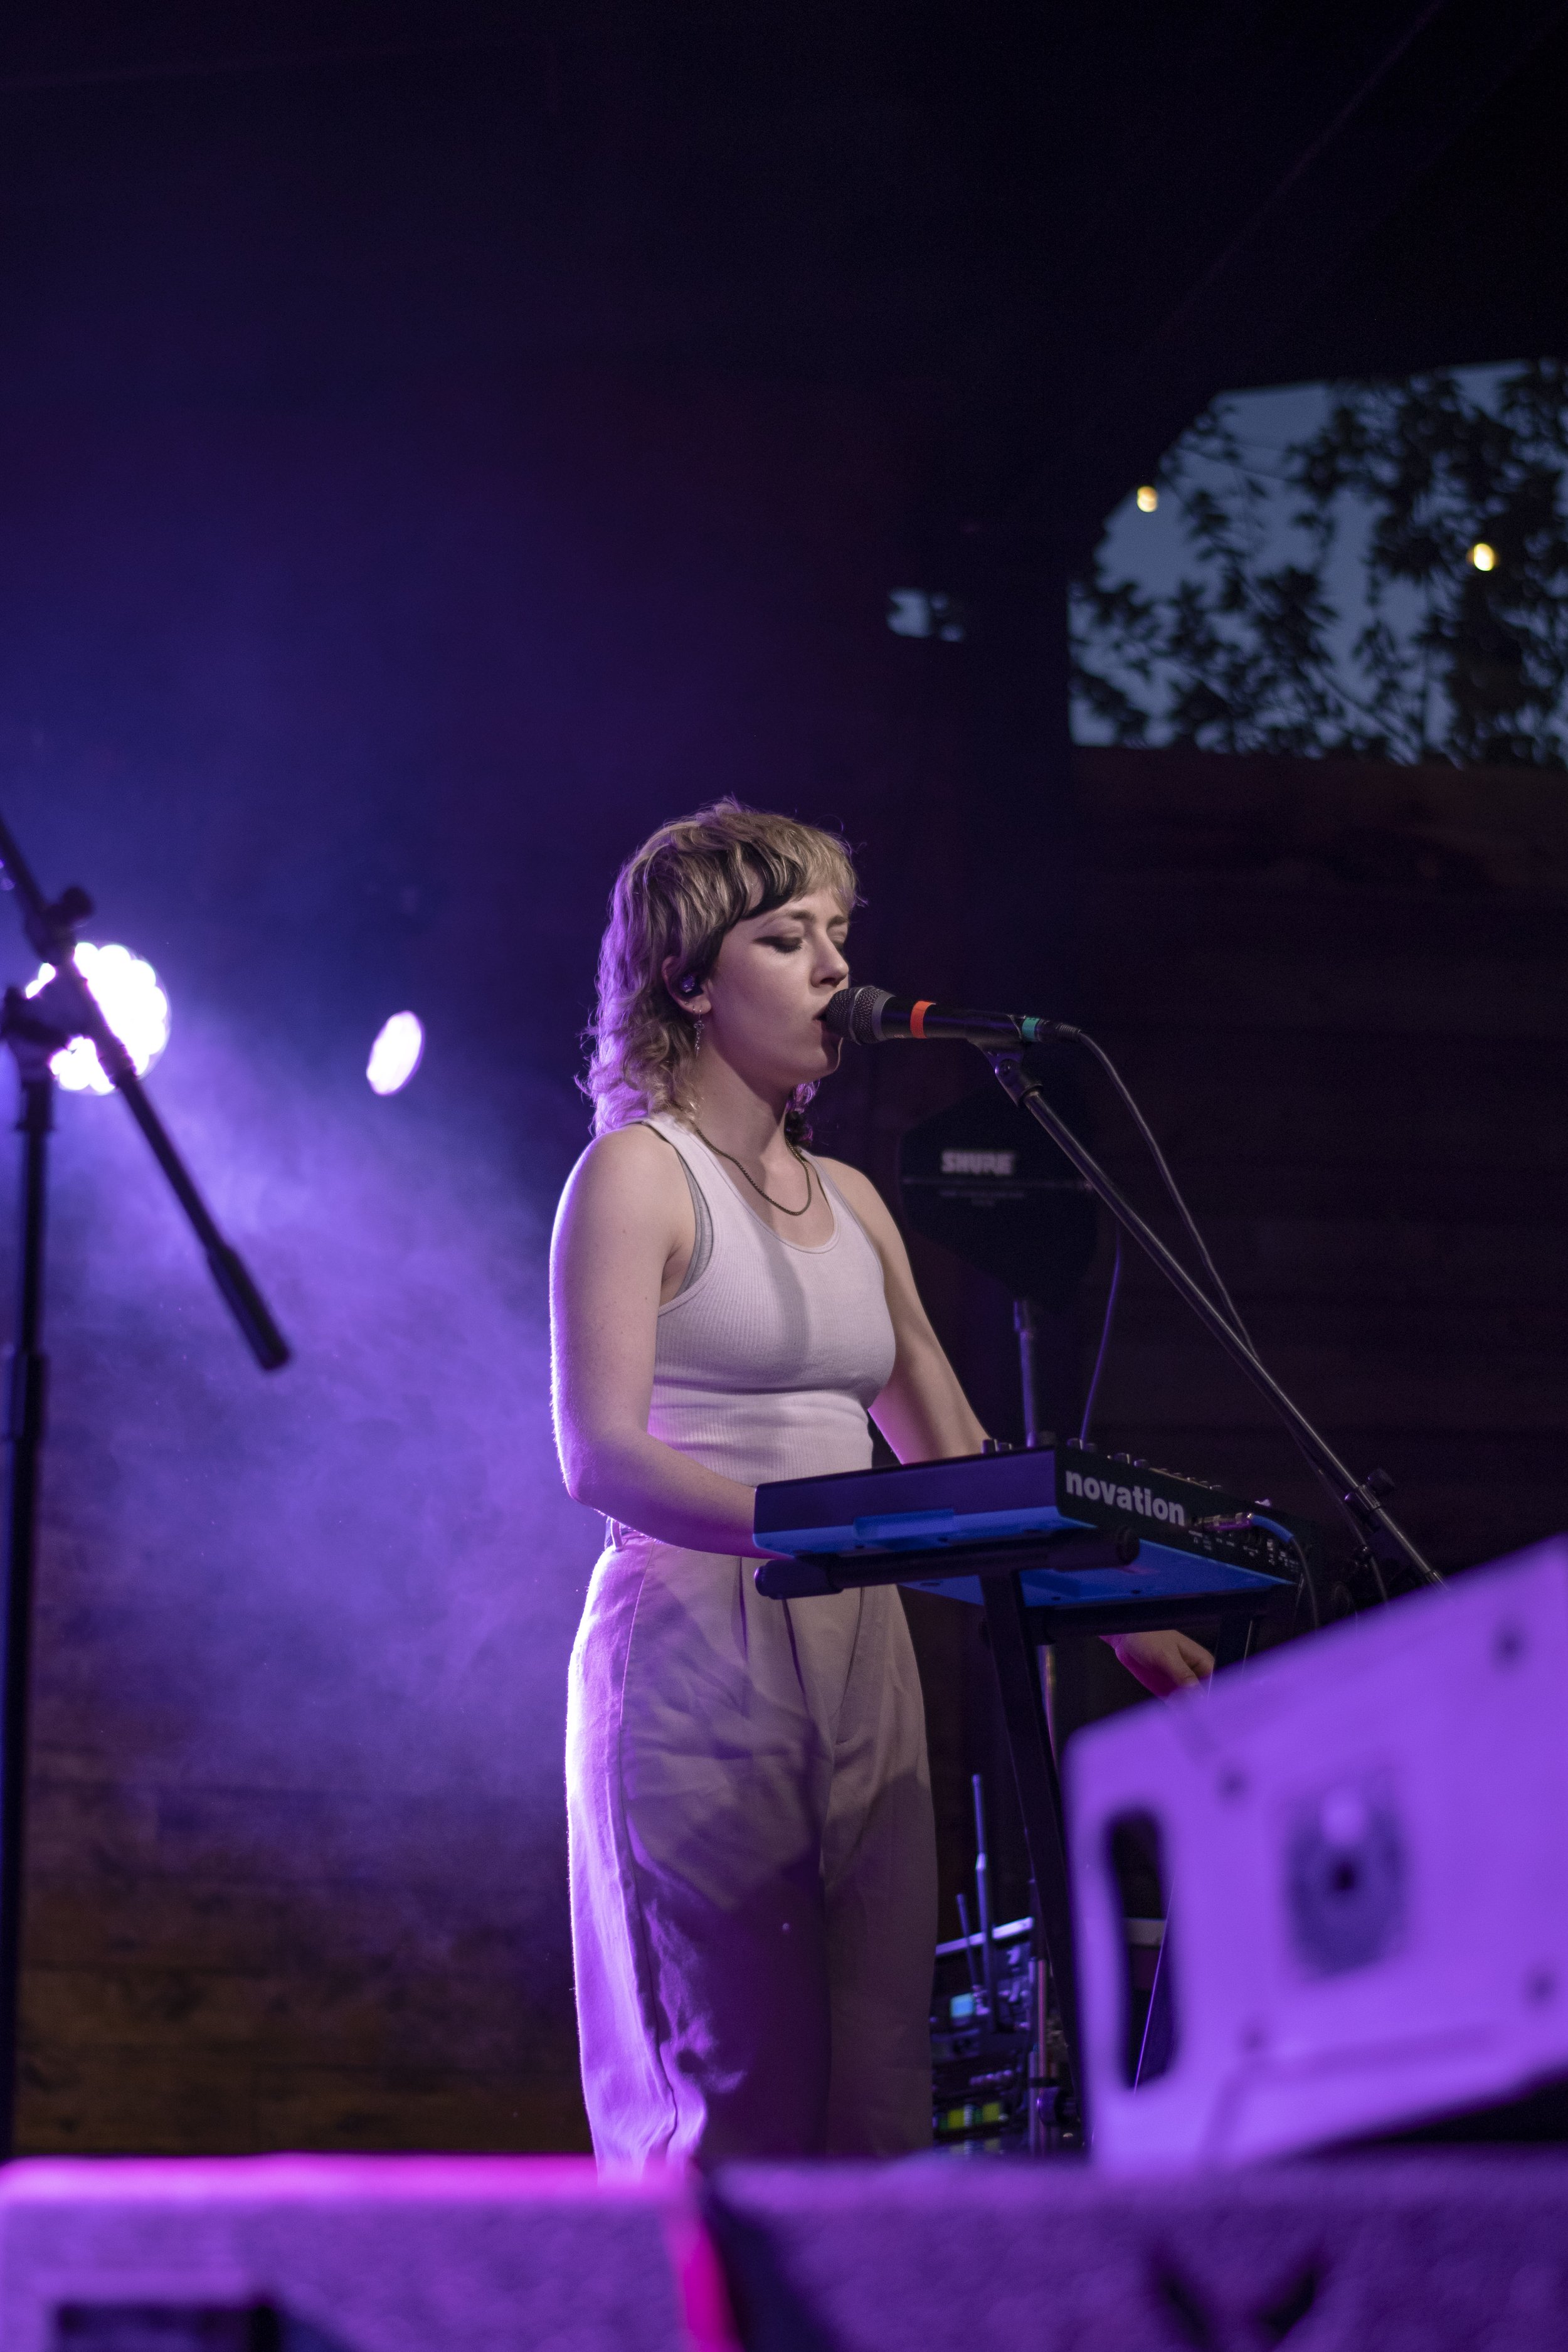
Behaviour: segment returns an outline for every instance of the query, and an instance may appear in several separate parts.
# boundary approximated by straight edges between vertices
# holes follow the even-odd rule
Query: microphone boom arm
[[[1349,1520],[1362,1544],[1386,1565],[1404,1564],[1424,1583],[1440,1587],[1445,1581],[1391,1517],[1369,1485],[1354,1476],[1330,1444],[1264,1366],[1220,1309],[1124,1195],[1023,1069],[1021,1049],[981,1047],[998,1081],[1015,1102],[1036,1119],[1131,1238],[1137,1243],[1252,1385],[1265,1397]]]
[[[93,904],[84,892],[72,887],[54,906],[48,903],[7,825],[0,817],[0,883],[16,893],[28,942],[57,974],[52,987],[74,1031],[91,1041],[104,1072],[128,1106],[201,1246],[214,1281],[260,1369],[274,1371],[289,1362],[291,1353],[260,1291],[240,1256],[224,1236],[145,1090],[126,1048],[110,1026],[74,961],[76,926],[91,915]]]

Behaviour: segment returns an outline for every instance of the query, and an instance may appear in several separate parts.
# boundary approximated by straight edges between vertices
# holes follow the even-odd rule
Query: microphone
[[[907,1038],[922,1041],[958,1040],[994,1049],[1038,1044],[1053,1037],[1075,1037],[1079,1033],[1068,1024],[1046,1018],[942,1005],[931,1001],[902,998],[869,985],[839,991],[829,1002],[821,1017],[825,1028],[855,1043],[867,1044]]]

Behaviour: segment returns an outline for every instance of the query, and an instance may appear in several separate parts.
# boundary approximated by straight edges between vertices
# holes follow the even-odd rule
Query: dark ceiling
[[[308,349],[323,379],[395,365],[412,342],[437,341],[479,285],[498,342],[552,355],[641,353],[725,370],[839,382],[849,378],[933,379],[951,390],[955,431],[943,495],[953,520],[1012,518],[1079,551],[1129,481],[1215,390],[1562,349],[1568,201],[1558,159],[1568,79],[1562,0],[1102,0],[1094,9],[927,0],[601,0],[601,5],[499,5],[499,0],[251,0],[219,17],[184,4],[14,8],[0,34],[2,295],[44,302],[51,276],[94,222],[103,270],[116,266],[102,224],[139,211],[163,239],[171,303],[210,311],[210,364],[244,373],[247,333]],[[332,276],[349,246],[386,255],[379,309],[359,286],[350,348]],[[69,335],[0,371],[0,399],[44,391]],[[155,355],[127,351],[126,397]],[[218,184],[248,183],[248,222]],[[306,330],[275,331],[293,305]]]

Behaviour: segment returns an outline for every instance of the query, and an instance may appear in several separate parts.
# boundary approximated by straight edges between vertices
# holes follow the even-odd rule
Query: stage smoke
[[[158,1091],[173,1132],[296,1345],[296,1361],[272,1381],[257,1375],[131,1119],[85,1118],[62,1102],[50,1249],[52,1413],[45,1462],[35,1735],[35,1912],[148,1902],[146,1874],[234,1920],[235,1965],[272,1980],[256,2063],[410,2070],[410,2081],[518,2083],[518,2145],[571,2126],[575,2114],[561,1761],[567,1655],[602,1526],[563,1492],[549,1423],[544,1249],[555,1176],[531,1178],[506,1133],[433,1091],[391,1124],[333,1074],[250,1045],[193,1014]],[[90,1790],[105,1828],[78,1830]],[[385,2130],[419,2130],[393,2105]]]

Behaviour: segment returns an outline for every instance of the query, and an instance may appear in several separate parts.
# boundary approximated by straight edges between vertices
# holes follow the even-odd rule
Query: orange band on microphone
[[[915,1040],[923,1040],[925,1033],[924,1028],[925,1014],[934,1007],[934,1000],[921,1000],[913,1005],[910,1017],[910,1034]]]

